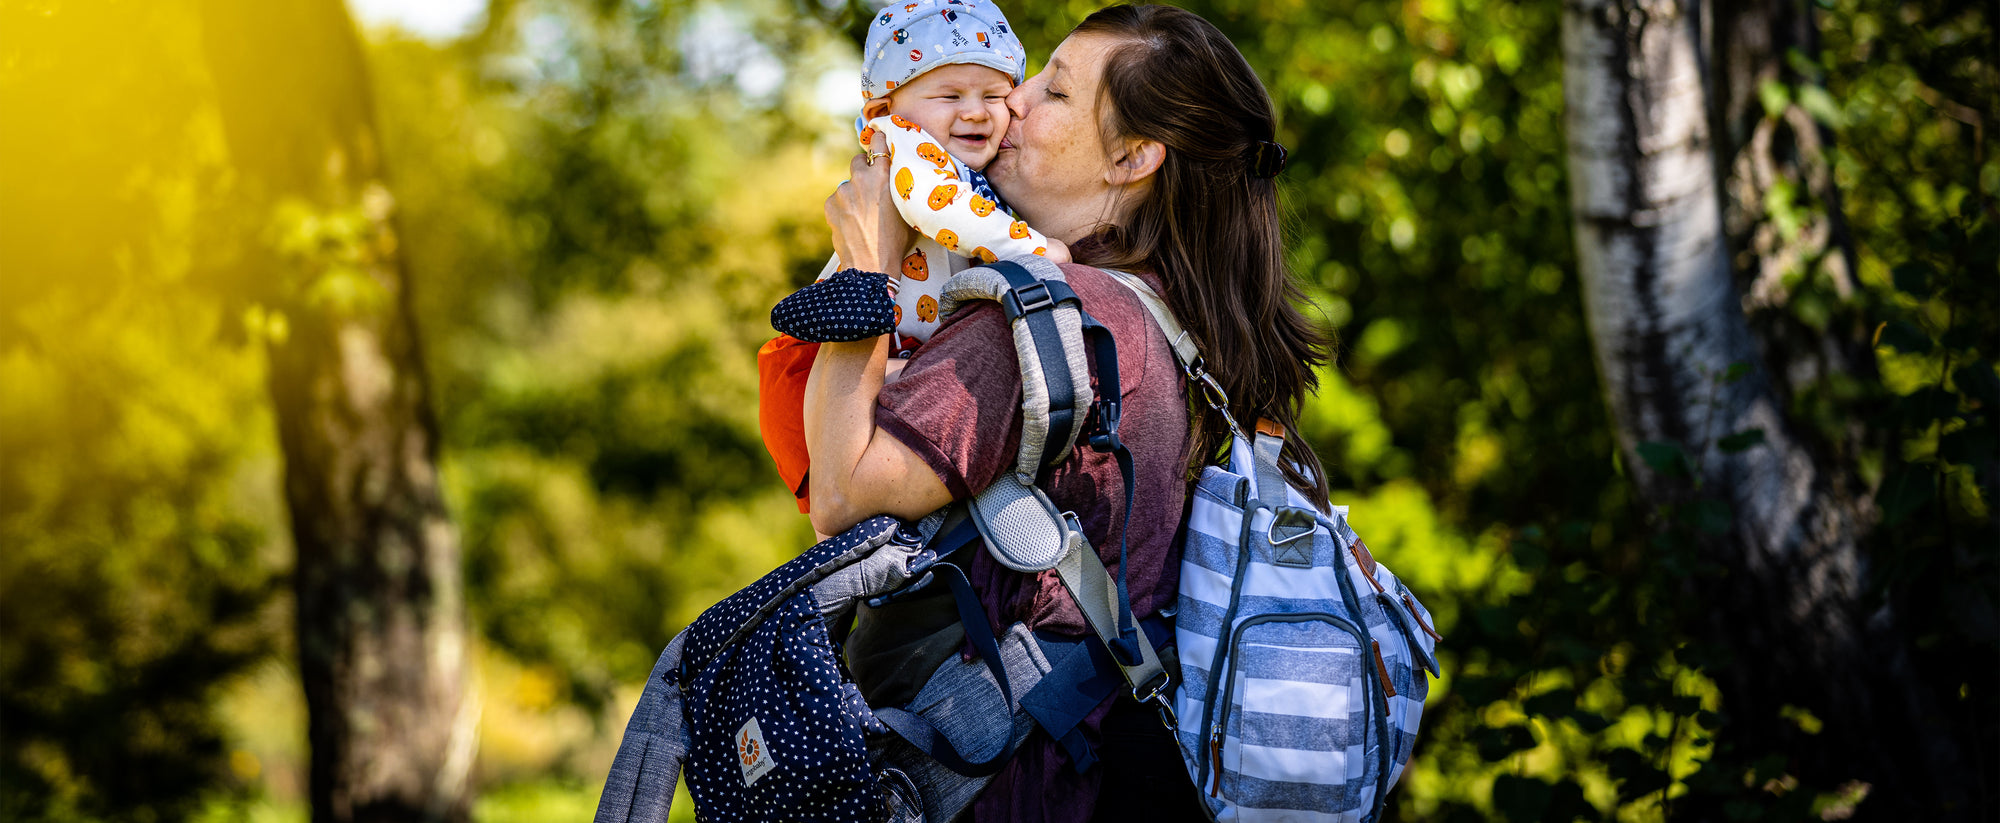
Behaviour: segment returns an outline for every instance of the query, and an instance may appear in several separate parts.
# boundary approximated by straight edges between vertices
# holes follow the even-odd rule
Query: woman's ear
[[[1165,146],[1157,141],[1137,138],[1130,138],[1125,140],[1111,158],[1112,162],[1106,178],[1107,182],[1113,185],[1123,185],[1147,179],[1156,172],[1164,160]]]
[[[865,119],[872,120],[887,115],[890,108],[890,100],[886,96],[869,99],[864,105],[862,113]]]

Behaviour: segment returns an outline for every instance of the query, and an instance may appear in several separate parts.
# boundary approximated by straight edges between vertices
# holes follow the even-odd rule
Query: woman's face
[[[1102,34],[1072,34],[1055,50],[1043,70],[1014,89],[1006,100],[1013,117],[995,159],[985,172],[993,184],[1025,221],[1046,233],[1070,243],[1088,234],[1107,218],[1110,162],[1097,103],[1106,60],[1122,41]]]

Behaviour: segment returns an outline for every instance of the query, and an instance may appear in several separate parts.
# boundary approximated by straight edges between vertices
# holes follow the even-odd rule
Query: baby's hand
[[[1069,263],[1073,261],[1067,244],[1053,237],[1048,237],[1045,257],[1053,262],[1060,263]]]

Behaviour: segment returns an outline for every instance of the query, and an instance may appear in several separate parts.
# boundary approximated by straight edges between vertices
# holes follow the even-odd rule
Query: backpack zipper
[[[1211,747],[1203,752],[1205,774],[1215,787],[1212,795],[1219,792],[1220,772],[1216,765],[1220,760],[1222,727],[1217,724],[1218,710],[1213,699],[1221,686],[1222,669],[1235,663],[1230,648],[1218,637],[1216,654],[1211,663],[1207,688],[1204,693],[1209,698],[1204,708],[1203,726],[1211,730]],[[1240,603],[1241,583],[1246,573],[1251,552],[1249,548],[1255,509],[1250,507],[1247,477],[1239,477],[1236,484],[1234,506],[1241,514],[1240,532],[1237,541],[1237,565],[1231,580],[1230,602],[1219,625],[1227,632],[1235,619]]]

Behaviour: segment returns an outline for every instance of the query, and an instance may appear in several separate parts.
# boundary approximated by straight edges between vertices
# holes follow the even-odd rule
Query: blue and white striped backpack
[[[1378,564],[1347,523],[1345,506],[1322,512],[1282,478],[1279,459],[1286,431],[1268,420],[1259,422],[1254,436],[1236,425],[1219,385],[1204,373],[1198,353],[1158,297],[1135,278],[1121,276],[1162,325],[1191,383],[1236,431],[1228,467],[1208,466],[1197,480],[1188,512],[1175,630],[1182,678],[1173,703],[1183,757],[1209,810],[1217,821],[1374,821],[1412,753],[1430,676],[1438,674],[1431,615],[1389,569]]]

